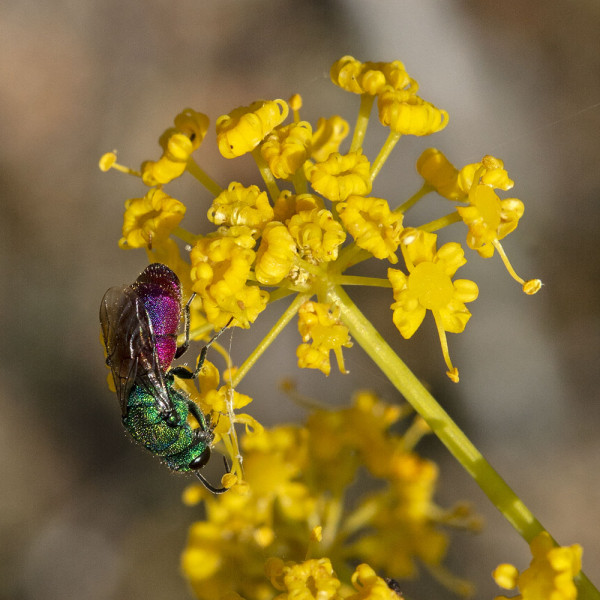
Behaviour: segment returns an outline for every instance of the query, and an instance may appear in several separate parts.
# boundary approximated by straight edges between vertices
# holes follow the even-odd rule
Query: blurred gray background
[[[97,318],[100,299],[109,286],[132,281],[146,264],[145,253],[118,250],[123,201],[142,192],[138,180],[114,173],[102,174],[96,166],[101,153],[117,148],[121,162],[137,167],[143,159],[159,157],[157,137],[185,105],[209,114],[212,125],[217,116],[259,98],[287,98],[296,91],[304,95],[303,119],[339,113],[353,123],[359,99],[334,87],[327,78],[331,62],[348,53],[362,60],[401,60],[421,85],[422,96],[450,112],[450,126],[432,138],[401,140],[376,183],[374,193],[396,203],[420,186],[413,164],[424,147],[438,146],[459,166],[490,153],[502,158],[526,207],[525,217],[504,245],[517,270],[526,277],[540,277],[546,285],[536,297],[525,297],[496,258],[484,262],[475,256],[458,274],[478,281],[481,292],[465,334],[449,337],[452,356],[462,375],[459,386],[448,382],[431,318],[413,340],[403,341],[391,325],[388,292],[352,293],[388,339],[561,544],[582,543],[586,573],[600,585],[600,406],[598,390],[599,300],[598,248],[600,116],[600,5],[594,0],[473,1],[316,0],[304,2],[262,0],[93,2],[21,0],[0,6],[0,101],[2,204],[1,232],[2,356],[0,363],[0,597],[21,600],[189,598],[178,564],[189,525],[200,513],[181,504],[180,495],[189,479],[173,475],[124,436],[115,399],[107,389]],[[240,390],[256,398],[248,411],[267,424],[303,419],[303,411],[276,388],[282,376],[294,376],[301,391],[333,405],[346,404],[353,388],[370,386],[392,402],[399,398],[358,347],[345,352],[349,375],[298,372],[295,366],[296,331],[291,329],[263,357]],[[441,463],[440,505],[470,498],[488,523],[481,535],[453,534],[448,566],[478,584],[477,599],[500,593],[489,574],[500,561],[528,565],[529,549],[436,440],[424,442],[421,450]],[[250,160],[220,160],[209,135],[196,157],[218,181],[259,182]],[[275,311],[261,317],[251,331],[233,333],[233,358],[239,365],[276,317]],[[194,182],[178,184],[173,193],[190,207],[188,224],[202,217],[209,199]],[[420,584],[401,584],[414,597],[453,597],[426,576]],[[406,222],[420,223],[445,213],[445,201],[431,197]],[[386,134],[373,120],[365,150],[372,156]],[[464,229],[447,234],[464,240]]]

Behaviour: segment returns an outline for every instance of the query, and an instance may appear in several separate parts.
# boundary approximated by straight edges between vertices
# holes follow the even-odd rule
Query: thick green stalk
[[[404,397],[423,418],[442,442],[473,478],[492,502],[524,539],[529,542],[545,529],[520,499],[465,435],[457,425],[386,342],[370,322],[360,311],[341,287],[337,286],[328,291],[328,301],[336,304],[340,307],[342,320],[348,327],[352,336],[356,340]],[[576,579],[580,600],[600,599],[600,593],[582,572]]]

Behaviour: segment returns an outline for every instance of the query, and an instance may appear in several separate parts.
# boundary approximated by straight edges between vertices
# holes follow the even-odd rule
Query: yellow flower
[[[333,152],[338,152],[341,142],[347,137],[350,128],[348,122],[339,116],[335,115],[327,119],[322,117],[318,119],[316,131],[313,133],[312,142],[312,151],[311,158],[318,162],[324,162]]]
[[[262,234],[261,243],[256,256],[255,269],[254,267],[256,277],[259,282],[265,285],[275,285],[287,277],[293,265],[296,254],[296,245],[286,226],[279,222],[274,221],[267,224]]]
[[[429,148],[423,152],[417,161],[416,168],[419,173],[429,185],[430,185],[442,196],[453,201],[466,201],[467,193],[459,185],[458,178],[459,172],[448,160],[442,152],[434,148]]]
[[[185,550],[182,557],[182,566],[183,570],[192,581],[197,580],[205,580],[212,576],[219,567],[222,559],[221,537],[218,525],[208,522],[196,522],[190,527],[188,546]]]
[[[516,198],[500,199],[493,189],[509,189],[514,185],[505,172],[502,161],[486,155],[480,164],[466,166],[459,174],[459,183],[468,193],[469,206],[457,207],[457,211],[469,229],[466,240],[469,247],[475,250],[484,258],[492,257],[496,249],[499,253],[510,275],[521,284],[524,292],[530,295],[536,293],[542,286],[540,279],[526,281],[515,272],[499,241],[516,229],[518,223],[524,212],[524,204]]]
[[[378,259],[387,259],[393,264],[397,263],[398,259],[395,253],[397,249],[402,231],[403,214],[390,212],[387,200],[380,198],[356,196],[352,195],[344,202],[338,203],[336,207],[343,223],[347,230],[355,239],[357,246],[370,252]]]
[[[208,128],[209,120],[206,115],[187,108],[177,115],[174,120],[175,127],[167,129],[160,137],[159,141],[164,153],[158,161],[146,161],[141,165],[142,179],[147,186],[154,186],[167,183],[178,177],[185,171],[187,162],[192,152],[198,148],[205,136]]]
[[[186,211],[186,207],[180,202],[159,189],[153,188],[142,198],[128,199],[125,204],[125,211],[122,231],[123,237],[119,242],[119,246],[124,249],[133,248],[151,247],[165,243],[174,229],[178,226]]]
[[[271,171],[276,178],[289,179],[300,169],[310,154],[312,135],[312,127],[307,121],[302,121],[285,126],[276,127],[265,139],[259,148],[263,157],[267,162]]]
[[[200,390],[200,394],[193,394],[195,400],[200,406],[204,414],[212,413],[225,415],[228,410],[228,403],[231,402],[232,409],[240,409],[252,402],[251,397],[232,389],[226,385],[219,388],[220,377],[219,370],[211,361],[205,360],[202,369],[197,378],[197,384]],[[187,381],[183,380],[179,385],[185,385]]]
[[[461,189],[467,194],[474,184],[480,183],[491,187],[495,189],[500,189],[504,191],[511,189],[514,185],[514,181],[510,179],[502,161],[490,155],[485,155],[480,163],[475,163],[467,165],[460,170],[458,177]]]
[[[370,167],[368,159],[359,151],[343,155],[336,152],[331,154],[325,161],[317,163],[307,168],[307,176],[315,190],[326,198],[334,202],[346,200],[351,195],[367,195],[371,190]]]
[[[247,598],[268,598],[272,591],[263,574],[264,559],[262,555],[268,540],[274,538],[268,533],[269,527],[265,523],[265,515],[248,496],[237,494],[234,488],[221,498],[218,504],[203,492],[208,517],[207,521],[198,521],[190,527],[187,545],[183,553],[181,561],[182,570],[189,582],[197,598],[204,600],[227,597],[240,592]]]
[[[400,578],[410,578],[416,574],[416,558],[432,568],[438,566],[445,556],[448,545],[448,536],[440,530],[433,517],[439,512],[432,499],[438,474],[435,464],[412,453],[403,453],[396,448],[396,474],[389,487],[364,498],[356,511],[371,515],[365,525],[367,532],[351,545],[350,555],[366,560],[375,568]]]
[[[425,316],[426,310],[430,310],[434,316],[445,360],[449,370],[447,374],[454,381],[458,381],[458,370],[452,366],[449,356],[445,332],[457,333],[462,332],[471,315],[464,303],[476,300],[478,293],[477,285],[469,280],[451,280],[458,268],[466,263],[463,251],[459,243],[447,243],[436,251],[437,235],[417,230],[406,230],[403,238],[402,249],[409,275],[393,269],[388,269],[388,276],[393,288],[395,302],[390,306],[393,310],[393,321],[403,337],[410,338],[419,327]]]
[[[337,360],[340,372],[346,373],[342,351],[342,347],[349,347],[353,345],[350,339],[347,327],[339,321],[339,307],[310,301],[303,304],[298,311],[298,328],[304,342],[308,342],[312,338],[312,344],[304,343],[297,348],[298,364],[299,368],[315,368],[320,370],[328,376],[331,368],[328,354],[333,350]]]
[[[493,242],[502,239],[516,228],[524,210],[523,202],[514,198],[501,201],[493,189],[500,189],[507,190],[513,188],[514,182],[509,179],[501,161],[490,156],[485,156],[481,163],[468,165],[461,170],[458,175],[459,185],[465,192],[470,206],[457,208],[458,212],[469,227],[467,242],[470,248],[477,250],[480,255],[487,258],[492,256],[494,252]]]
[[[274,219],[283,223],[287,222],[293,216],[302,211],[310,211],[314,209],[324,209],[324,200],[319,196],[312,194],[305,193],[296,195],[288,190],[282,190],[275,202],[274,211]]]
[[[209,120],[205,114],[197,112],[190,108],[186,108],[175,117],[174,122],[175,128],[187,136],[191,142],[194,150],[198,148],[203,140],[208,130]]]
[[[253,150],[267,135],[287,117],[289,110],[287,103],[283,100],[279,99],[271,101],[257,101],[247,107],[240,107],[235,109],[228,114],[220,116],[216,121],[217,141],[220,153],[226,158],[235,158]]]
[[[271,558],[266,565],[266,572],[273,586],[282,593],[277,596],[275,600],[341,600],[342,596],[338,594],[341,583],[335,575],[330,559],[324,558],[307,560],[300,563],[290,562],[284,563],[280,558]]]
[[[274,213],[269,201],[267,194],[256,186],[244,187],[241,183],[231,182],[227,189],[214,199],[212,205],[207,214],[209,221],[217,225],[224,225],[229,227],[238,226],[247,226],[257,235],[269,221],[273,219]]]
[[[280,426],[270,431],[266,430],[252,436],[245,436],[243,442],[245,475],[253,494],[263,500],[278,501],[278,505],[291,519],[302,519],[307,517],[314,508],[314,500],[310,497],[307,487],[301,479],[303,471],[307,466],[308,435],[305,429],[293,426]]]
[[[577,592],[573,579],[581,570],[582,547],[578,544],[566,547],[556,547],[548,533],[544,531],[534,538],[530,545],[532,560],[529,567],[520,574],[514,565],[505,564],[501,565],[494,571],[493,576],[498,585],[506,589],[518,588],[521,593],[510,600],[576,600]],[[495,600],[507,600],[507,596],[499,596]]]
[[[256,286],[246,285],[255,254],[253,250],[238,245],[234,237],[204,236],[198,240],[190,253],[191,267],[192,289],[201,296],[207,319],[217,328],[224,327],[232,316],[236,319],[235,325],[246,328],[253,322],[266,306],[269,294]]]
[[[344,56],[333,64],[330,70],[330,75],[332,82],[347,91],[360,94],[378,95],[387,85],[397,90],[404,89],[412,93],[417,91],[418,84],[406,72],[404,65],[401,61],[385,62],[367,62],[363,63],[350,56]]]
[[[315,208],[311,210],[303,210],[291,217],[287,223],[287,227],[299,250],[301,257],[313,263],[332,261],[337,259],[339,246],[345,241],[346,235],[341,225],[334,219],[332,214],[329,210]]]
[[[352,584],[358,592],[346,597],[345,600],[398,600],[398,594],[390,588],[384,579],[378,576],[374,570],[367,563],[362,563],[357,566],[351,578]]]
[[[387,430],[400,416],[399,407],[385,404],[372,392],[362,391],[354,394],[352,406],[336,410],[316,410],[308,417],[307,428],[310,434],[310,463],[315,473],[314,480],[318,481],[335,495],[341,494],[354,478],[358,467],[363,463],[375,477],[384,477],[392,470],[387,467],[389,446]],[[360,430],[360,435],[355,434]]]
[[[439,131],[445,128],[448,123],[449,115],[445,110],[438,109],[432,104],[411,93],[404,90],[395,90],[390,86],[378,95],[379,120],[385,126],[389,126],[393,132],[405,135],[425,136]]]
[[[516,228],[519,220],[524,212],[524,205],[520,200],[513,198],[501,200],[491,187],[483,184],[472,186],[468,196],[469,207],[457,207],[458,212],[469,229],[467,237],[467,245],[478,252],[483,258],[490,258],[494,253],[494,242],[502,239]]]

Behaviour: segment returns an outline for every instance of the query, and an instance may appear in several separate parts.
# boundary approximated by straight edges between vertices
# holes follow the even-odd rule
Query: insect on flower
[[[148,266],[131,286],[118,286],[108,289],[100,304],[100,320],[107,357],[106,362],[111,369],[122,413],[123,424],[132,437],[152,453],[160,457],[172,470],[184,472],[192,471],[209,491],[217,494],[225,492],[228,488],[215,488],[198,471],[209,461],[214,434],[209,421],[188,395],[174,386],[174,376],[186,379],[196,378],[203,365],[208,348],[226,328],[221,329],[202,349],[196,370],[191,371],[184,367],[170,367],[174,358],[179,358],[189,347],[189,313],[193,295],[183,308],[185,327],[185,341],[178,348],[176,341],[182,309],[181,284],[176,274],[164,264],[155,263]],[[190,412],[200,426],[194,430],[186,421]]]

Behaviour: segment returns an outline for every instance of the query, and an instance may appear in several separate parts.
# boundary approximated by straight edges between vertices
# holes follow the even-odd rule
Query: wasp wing
[[[155,338],[151,321],[142,300],[134,289],[129,286],[118,286],[109,289],[103,297],[100,308],[100,321],[107,354],[107,363],[111,369],[123,416],[126,416],[128,399],[133,386],[138,382],[153,396],[161,413],[170,413],[174,410],[156,352]]]

